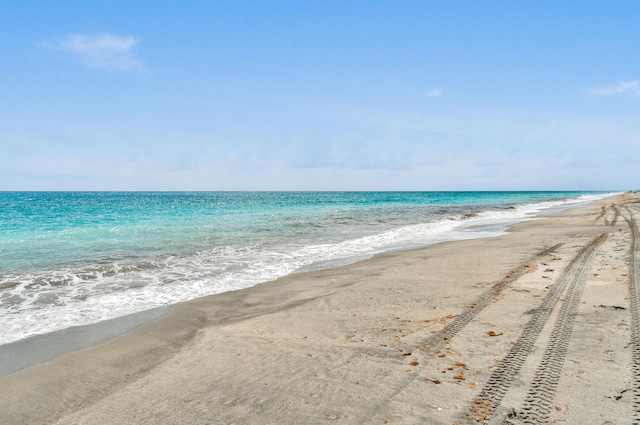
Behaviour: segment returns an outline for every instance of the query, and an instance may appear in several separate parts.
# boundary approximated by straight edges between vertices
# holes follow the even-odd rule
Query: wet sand
[[[385,254],[348,266],[294,275],[245,290],[226,293],[176,305],[169,314],[101,344],[79,350],[0,378],[0,422],[10,424],[368,424],[558,423],[577,424],[608,424],[633,423],[640,419],[640,371],[640,300],[637,257],[638,243],[636,217],[640,217],[640,194],[624,194],[513,226],[506,236],[445,243],[418,250]]]

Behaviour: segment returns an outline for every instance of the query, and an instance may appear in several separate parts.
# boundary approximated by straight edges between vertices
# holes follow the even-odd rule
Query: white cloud
[[[442,89],[434,89],[426,93],[427,97],[430,98],[434,98],[442,96],[444,94],[444,90]]]
[[[38,47],[53,51],[67,52],[77,56],[82,63],[90,67],[101,68],[116,71],[145,71],[146,69],[143,64],[134,51],[135,46],[141,41],[133,36],[118,36],[107,33],[96,35],[70,34],[60,40],[55,42],[45,41],[38,44]]]
[[[592,95],[601,96],[610,96],[620,94],[630,94],[636,96],[640,96],[640,80],[637,80],[628,82],[621,81],[614,85],[595,88],[591,89],[590,92]]]

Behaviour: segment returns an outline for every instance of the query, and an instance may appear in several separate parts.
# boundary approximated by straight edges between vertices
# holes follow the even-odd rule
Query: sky
[[[636,1],[286,1],[57,1],[7,0],[0,3],[0,190],[583,190],[640,190],[640,2]]]

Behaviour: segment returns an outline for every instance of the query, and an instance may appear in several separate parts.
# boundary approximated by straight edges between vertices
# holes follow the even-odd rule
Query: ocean
[[[607,196],[604,192],[167,192],[1,192],[0,197],[0,344],[10,343],[30,336],[118,317],[207,295],[248,287],[293,273],[347,264],[387,251],[416,248],[447,240],[496,236],[504,233],[509,224],[528,219],[538,212],[552,208],[562,208]]]

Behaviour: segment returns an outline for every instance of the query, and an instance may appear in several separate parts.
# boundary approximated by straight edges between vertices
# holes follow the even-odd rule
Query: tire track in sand
[[[441,330],[437,333],[425,339],[420,345],[415,347],[431,353],[439,348],[458,333],[474,318],[493,302],[497,301],[500,295],[514,282],[519,278],[530,271],[530,269],[536,261],[548,255],[563,245],[563,243],[558,243],[537,253],[516,268],[507,273],[503,278],[496,282],[469,305],[465,309],[461,314],[457,316]],[[418,375],[410,375],[407,380],[398,386],[385,396],[387,404],[405,390],[410,381],[417,379]],[[382,409],[383,403],[379,407],[372,412],[377,412]]]
[[[631,348],[633,388],[633,400],[632,404],[633,410],[632,416],[634,425],[640,424],[640,291],[638,278],[639,276],[637,256],[639,249],[640,237],[635,217],[632,210],[627,207],[626,209],[629,214],[629,218],[624,217],[631,230],[631,240],[629,266],[629,284],[631,319]]]
[[[548,423],[557,387],[563,367],[567,351],[572,334],[579,303],[583,293],[587,277],[591,269],[591,263],[598,250],[594,249],[588,256],[589,260],[584,267],[577,269],[572,276],[568,290],[559,312],[557,319],[539,365],[527,393],[522,409],[518,414],[518,418],[525,424],[540,424]],[[601,245],[607,237],[604,233],[597,240]],[[512,424],[507,418],[503,424]]]
[[[615,213],[614,217],[611,223],[611,226],[615,226],[621,214],[619,209],[616,204],[612,204],[611,206]]]
[[[456,335],[488,306],[493,302],[515,281],[530,271],[530,269],[537,260],[544,257],[559,248],[564,243],[558,243],[538,253],[529,260],[510,272],[503,278],[481,295],[471,304],[466,308],[464,312],[457,316],[441,330],[426,341],[424,346],[434,348],[439,344],[451,339]]]
[[[490,420],[525,363],[526,359],[533,351],[537,340],[564,292],[569,287],[568,293],[560,308],[559,318],[554,328],[555,343],[565,340],[555,349],[551,347],[553,343],[548,344],[549,353],[544,359],[545,365],[539,368],[551,367],[558,371],[548,380],[534,379],[533,385],[545,389],[546,394],[541,402],[532,403],[529,411],[536,415],[544,414],[548,400],[553,398],[555,388],[564,359],[575,316],[572,312],[577,308],[587,274],[596,252],[606,238],[606,234],[601,234],[585,245],[571,261],[556,284],[551,287],[538,308],[532,312],[532,316],[518,339],[503,359],[496,367],[479,395],[474,399],[472,404],[463,415],[462,422],[476,423]],[[554,359],[559,354],[561,358]]]
[[[619,218],[621,213],[619,208],[618,207],[615,203],[611,203],[610,207],[614,212],[614,216],[611,222],[610,223],[608,219],[606,216],[608,207],[606,205],[602,206],[600,214],[598,215],[594,221],[598,221],[603,218],[605,226],[606,225],[615,226]]]

